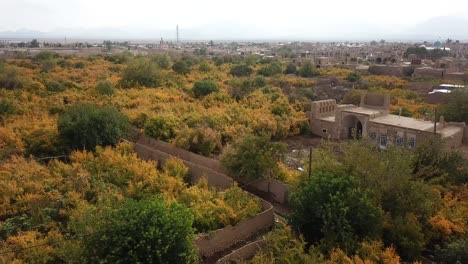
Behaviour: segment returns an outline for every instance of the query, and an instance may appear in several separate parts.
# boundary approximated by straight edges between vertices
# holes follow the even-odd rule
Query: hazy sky
[[[244,29],[253,34],[260,34],[264,36],[280,36],[310,34],[320,36],[326,34],[345,34],[351,31],[355,33],[377,32],[388,33],[394,31],[400,31],[435,17],[444,16],[468,17],[468,0],[462,0],[390,0],[386,1],[372,0],[241,0],[232,1],[210,0],[35,0],[0,0],[0,31],[24,29],[42,31],[52,31],[63,28],[85,29],[112,28],[159,30],[171,30],[179,23],[181,30],[198,30],[206,28],[208,35],[228,30],[234,25],[238,29]]]

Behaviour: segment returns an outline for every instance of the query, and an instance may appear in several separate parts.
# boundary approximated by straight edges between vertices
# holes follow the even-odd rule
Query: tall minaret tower
[[[176,40],[178,44],[179,41],[179,27],[177,23],[176,30]]]

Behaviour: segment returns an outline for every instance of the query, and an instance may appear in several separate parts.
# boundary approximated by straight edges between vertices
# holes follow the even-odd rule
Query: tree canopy
[[[137,201],[133,200],[125,200],[111,209],[106,207],[100,211],[90,209],[88,218],[74,224],[78,239],[83,244],[83,258],[92,263],[198,263],[198,256],[193,244],[194,232],[192,225],[194,219],[190,209],[176,203],[166,203],[163,199],[156,197],[151,199]],[[91,229],[91,233],[86,232]]]
[[[224,155],[222,159],[223,165],[235,176],[247,179],[257,179],[269,176],[272,176],[276,174],[278,170],[278,159],[282,156],[285,149],[284,143],[272,142],[265,136],[259,136],[247,135],[239,141],[233,144],[229,150]]]
[[[90,104],[77,104],[71,106],[59,117],[58,124],[58,130],[60,136],[67,146],[73,149],[93,149],[98,145],[104,146],[111,145],[115,145],[118,141],[126,136],[129,128],[128,119],[113,107],[100,107]]]

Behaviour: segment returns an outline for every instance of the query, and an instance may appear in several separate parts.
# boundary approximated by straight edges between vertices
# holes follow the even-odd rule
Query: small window
[[[408,142],[408,148],[413,149],[415,148],[415,138],[413,137],[409,137]]]
[[[384,148],[387,146],[387,135],[381,135],[380,138],[380,146]]]
[[[327,133],[327,129],[323,128],[322,131],[322,132],[326,134]]]
[[[403,146],[404,142],[403,137],[402,137],[398,135],[396,138],[396,145],[401,146]]]

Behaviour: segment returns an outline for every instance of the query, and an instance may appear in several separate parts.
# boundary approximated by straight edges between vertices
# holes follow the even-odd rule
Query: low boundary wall
[[[233,186],[234,182],[233,179],[224,174],[219,173],[213,170],[203,166],[181,159],[184,164],[188,167],[191,177],[191,182],[194,183],[203,177],[207,179],[209,186],[215,187],[221,189],[226,189]],[[143,145],[139,143],[134,143],[134,149],[137,154],[141,158],[145,160],[153,160],[158,162],[158,165],[163,165],[167,159],[171,158],[176,157],[159,150]]]
[[[261,200],[263,212],[260,213],[252,218],[245,219],[233,226],[229,226],[206,234],[202,234],[198,236],[195,242],[199,250],[200,256],[205,257],[211,256],[221,251],[225,250],[250,238],[261,231],[269,228],[273,225],[275,217],[274,214],[273,206],[264,200]]]
[[[287,204],[289,200],[289,192],[290,186],[279,181],[274,179],[262,179],[255,181],[241,187],[250,192],[255,193],[259,191],[264,193],[268,195],[272,199],[276,202],[283,204]]]
[[[241,260],[252,258],[256,254],[258,250],[266,245],[266,241],[264,239],[260,239],[260,240],[255,241],[244,246],[236,250],[220,259],[215,263],[218,264],[222,264],[231,263],[236,261]]]

